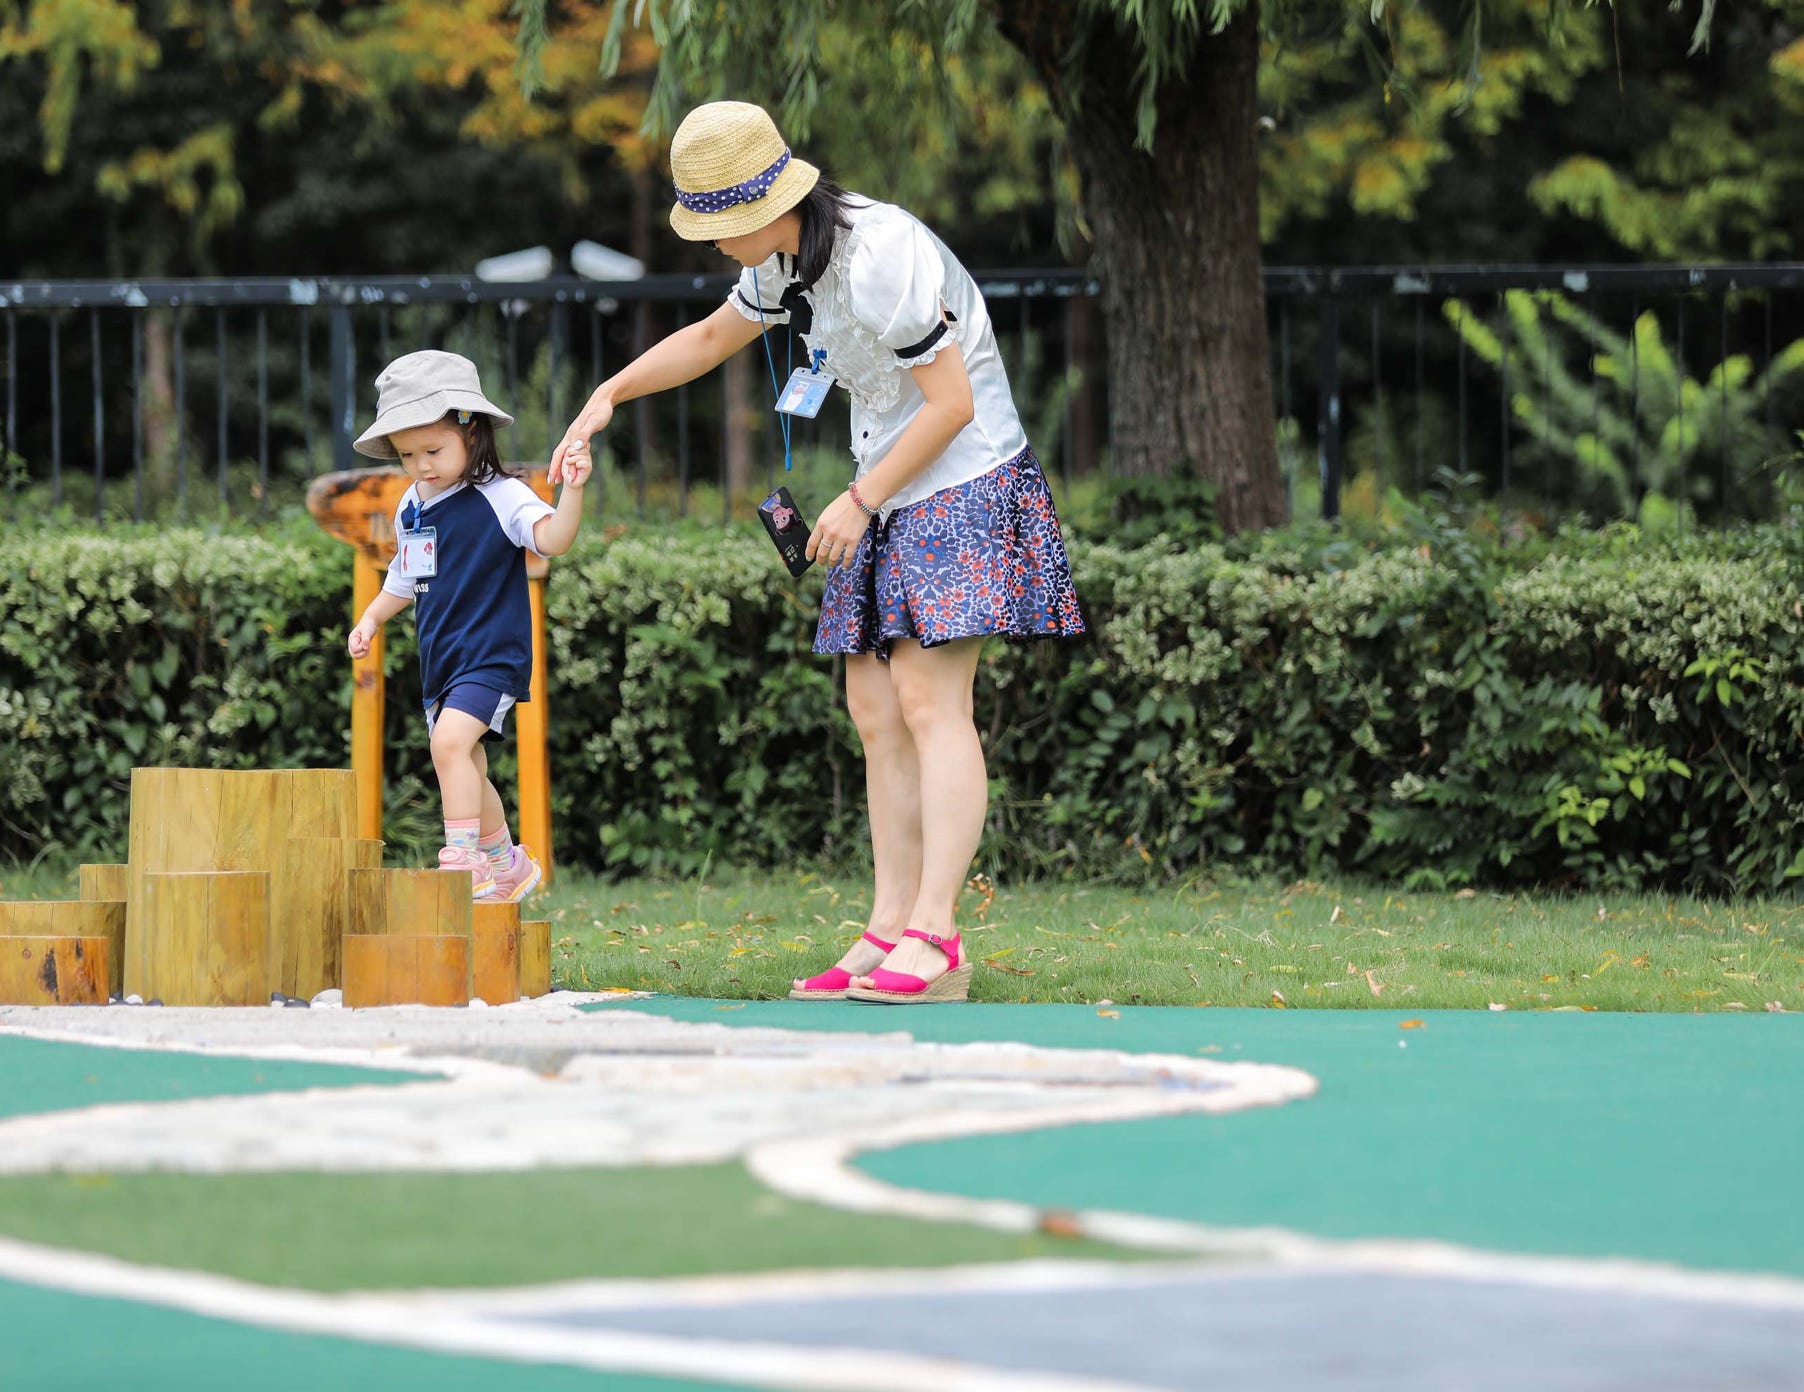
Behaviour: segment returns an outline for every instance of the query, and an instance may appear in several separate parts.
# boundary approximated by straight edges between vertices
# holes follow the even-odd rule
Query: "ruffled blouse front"
[[[884,514],[989,472],[1027,447],[985,301],[971,275],[936,236],[904,209],[854,198],[849,213],[852,226],[840,234],[824,274],[802,293],[814,313],[812,327],[801,336],[811,352],[825,351],[824,367],[850,394],[853,450],[858,478],[881,462],[926,401],[907,369],[927,364],[949,347],[961,352],[972,387],[974,417],[938,458],[882,506]],[[748,319],[769,324],[790,322],[782,300],[798,286],[793,259],[780,254],[744,272],[729,302]]]

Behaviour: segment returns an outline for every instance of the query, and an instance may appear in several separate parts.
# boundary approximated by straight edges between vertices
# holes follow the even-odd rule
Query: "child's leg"
[[[487,856],[494,882],[494,889],[482,897],[507,902],[517,902],[540,883],[543,875],[542,867],[527,854],[514,846],[509,833],[504,806],[497,790],[487,776],[488,762],[485,747],[480,742],[474,751],[474,761],[483,779],[478,850]]]
[[[499,836],[495,844],[504,847],[509,846],[505,808],[498,793],[488,775],[488,759],[485,745],[480,739],[473,750],[473,759],[482,782],[480,816],[480,830],[483,850],[491,850],[490,842]]]
[[[431,736],[431,752],[440,787],[447,845],[475,848],[484,810],[486,756],[480,769],[477,762],[480,739],[487,726],[475,717],[461,710],[442,709],[434,720]]]

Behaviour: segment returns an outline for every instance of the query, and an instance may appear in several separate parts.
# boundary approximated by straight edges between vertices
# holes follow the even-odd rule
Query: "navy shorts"
[[[503,736],[507,712],[516,704],[514,697],[481,684],[467,682],[454,685],[439,701],[426,707],[426,717],[430,734],[440,713],[445,710],[454,710],[471,715],[489,727],[482,737],[484,741],[497,740]]]

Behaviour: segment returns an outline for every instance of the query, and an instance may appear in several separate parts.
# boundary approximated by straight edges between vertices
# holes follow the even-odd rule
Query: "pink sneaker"
[[[467,872],[473,876],[472,898],[484,898],[492,893],[495,883],[488,857],[479,851],[471,848],[446,846],[439,851],[438,868],[445,871]]]
[[[523,847],[517,845],[512,848],[510,866],[505,870],[492,870],[493,882],[491,890],[476,895],[485,903],[518,903],[539,884],[543,876],[542,868]]]

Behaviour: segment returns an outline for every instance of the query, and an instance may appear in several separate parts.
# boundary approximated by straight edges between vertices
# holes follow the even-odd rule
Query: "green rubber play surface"
[[[203,1055],[170,1051],[107,1047],[0,1034],[0,1118],[114,1103],[161,1102],[205,1097],[382,1084],[420,1083],[435,1075],[283,1060]]]
[[[840,1266],[908,1267],[1052,1256],[1103,1257],[1134,1255],[1102,1244],[1052,1236],[1006,1234],[974,1226],[848,1214],[770,1193],[736,1164],[484,1173],[36,1175],[0,1178],[0,1235],[155,1265],[199,1269],[271,1285],[328,1290],[535,1284],[584,1278],[660,1277]]]
[[[622,1006],[685,1020],[817,1030],[904,1031],[929,1041],[1017,1040],[1046,1046],[1101,1047],[1297,1065],[1320,1079],[1320,1093],[1300,1103],[1226,1116],[1159,1119],[925,1144],[865,1157],[860,1166],[890,1183],[1054,1206],[1119,1209],[1229,1226],[1275,1225],[1328,1238],[1426,1238],[1527,1253],[1638,1257],[1702,1267],[1804,1274],[1804,1217],[1791,1200],[1804,1133],[1804,1026],[1796,1016],[1238,1010],[1125,1007],[1114,1017],[1087,1006],[981,1005],[887,1010],[858,1004],[763,1002],[722,1010],[717,1002],[662,997]]]
[[[262,1328],[135,1302],[90,1297],[0,1280],[0,1310],[11,1330],[55,1331],[54,1337],[9,1338],[0,1386],[35,1392],[82,1392],[129,1387],[134,1392],[317,1392],[323,1389],[378,1389],[382,1392],[715,1392],[722,1384],[594,1372],[572,1368],[449,1355]]]

